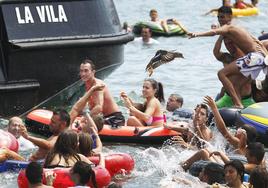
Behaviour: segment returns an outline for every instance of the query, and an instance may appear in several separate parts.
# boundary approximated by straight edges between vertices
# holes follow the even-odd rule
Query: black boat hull
[[[0,2],[0,19],[1,29],[0,60],[0,117],[6,117],[21,114],[70,85],[79,80],[79,66],[83,59],[87,58],[91,59],[95,63],[97,72],[96,77],[103,79],[123,63],[124,59],[124,44],[134,39],[131,34],[122,32],[121,26],[114,6],[112,0],[108,0],[52,1],[45,1],[41,0],[33,1],[6,1]],[[79,9],[81,14],[76,14]]]

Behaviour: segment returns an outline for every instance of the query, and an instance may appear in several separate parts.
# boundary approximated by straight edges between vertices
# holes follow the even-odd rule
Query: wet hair
[[[81,159],[76,150],[78,149],[78,135],[75,131],[71,130],[66,130],[62,132],[61,132],[57,139],[57,140],[54,146],[50,151],[47,156],[45,160],[44,167],[48,167],[53,160],[56,155],[57,154],[58,154],[60,159],[63,158],[68,166],[68,159],[72,157],[77,161],[80,161]]]
[[[60,120],[66,122],[66,127],[69,127],[70,121],[70,116],[68,112],[66,110],[62,109],[57,109],[53,111],[53,115],[58,115],[60,118]]]
[[[157,10],[155,9],[151,9],[150,12],[150,14],[155,13],[157,13]]]
[[[207,105],[203,103],[199,104],[195,107],[199,107],[202,108],[206,110],[206,117],[210,116],[209,115],[209,109]]]
[[[164,95],[163,86],[161,82],[157,82],[156,80],[149,78],[150,79],[146,79],[144,80],[150,82],[154,90],[155,88],[156,90],[155,97],[161,102],[165,102]]]
[[[232,15],[232,11],[231,7],[225,6],[223,6],[218,9],[218,14],[221,14],[219,13],[225,14]]]
[[[42,167],[39,163],[35,162],[30,162],[27,167],[25,171],[26,176],[30,184],[34,184],[41,183],[42,181],[43,168]]]
[[[249,154],[251,157],[255,157],[258,163],[261,163],[263,159],[265,154],[264,145],[262,143],[258,142],[253,142],[255,143],[250,143],[247,145],[247,149],[249,153]]]
[[[230,161],[224,165],[224,169],[225,169],[229,166],[230,166],[236,169],[237,173],[238,174],[240,175],[240,179],[242,183],[243,182],[243,178],[244,176],[245,170],[244,166],[242,162],[238,160],[234,160]]]
[[[97,188],[96,178],[95,177],[95,173],[92,169],[91,165],[83,161],[77,161],[73,167],[72,168],[72,173],[74,174],[78,174],[80,178],[80,184],[85,185],[91,180],[92,184],[94,188]]]
[[[172,94],[169,96],[174,97],[175,97],[177,102],[182,104],[180,105],[182,106],[184,101],[182,96],[178,94]]]
[[[92,60],[88,59],[84,59],[81,64],[90,64],[91,66],[91,70],[96,70],[95,66]]]
[[[93,144],[93,140],[89,134],[87,133],[81,132],[78,134],[79,138],[79,144],[78,148],[79,152],[80,153],[87,157],[92,155]]]
[[[268,186],[268,174],[267,170],[263,167],[258,166],[251,172],[249,181],[251,185],[253,185],[254,188],[267,188]]]
[[[103,128],[104,124],[104,120],[103,115],[100,114],[92,116],[92,118],[98,130],[99,133]]]
[[[216,163],[210,162],[212,163],[207,164],[203,169],[203,173],[208,177],[208,181],[207,183],[211,185],[215,183],[223,183],[224,181],[224,170],[222,166]]]

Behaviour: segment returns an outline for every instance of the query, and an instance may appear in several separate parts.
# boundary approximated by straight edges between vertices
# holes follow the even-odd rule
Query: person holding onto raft
[[[24,124],[21,118],[16,116],[10,118],[8,124],[7,131],[13,135],[17,140],[19,144],[19,149],[20,151],[24,151],[29,149],[33,149],[34,147],[34,145],[29,141],[25,139],[21,136],[20,126],[24,126]],[[17,153],[5,147],[2,147],[0,150],[0,162],[3,162],[9,159],[10,160],[19,160],[24,161],[25,159]]]
[[[95,75],[95,66],[91,60],[87,59],[86,59],[81,63],[80,68],[80,74],[81,80],[85,82],[86,91],[87,91],[91,88],[96,85],[104,85],[104,87],[102,90],[96,91],[90,96],[89,97],[88,104],[90,111],[90,115],[92,116],[100,114],[103,114],[105,121],[105,123],[110,125],[114,127],[120,126],[124,126],[125,124],[125,119],[123,115],[120,111],[118,106],[114,100],[108,88],[104,83],[102,80],[96,78]]]
[[[161,25],[161,26],[166,33],[170,32],[169,31],[167,24],[167,22],[171,23],[172,24],[178,25],[181,28],[187,33],[187,31],[176,19],[160,20],[158,16],[158,13],[156,9],[151,9],[150,12],[150,16],[151,20],[149,21],[154,22]]]
[[[230,24],[224,24],[228,16],[231,18],[232,12],[231,7],[221,7],[218,12],[218,17],[221,27],[206,32],[198,33],[188,33],[190,39],[191,38],[206,36],[210,36],[221,35],[225,38],[227,38],[231,41],[246,55],[243,57],[238,59],[218,72],[218,76],[224,87],[227,93],[231,96],[234,106],[238,107],[243,108],[244,106],[241,101],[242,97],[238,90],[244,87],[244,82],[236,80],[236,83],[240,85],[236,88],[230,80],[230,76],[241,74],[244,76],[245,80],[250,79],[255,80],[259,74],[263,70],[267,75],[267,66],[265,62],[265,58],[268,53],[266,49],[262,43],[256,39],[249,33],[244,29],[240,27]],[[267,57],[266,61],[267,63]]]
[[[11,118],[10,118],[8,123],[8,127],[7,131],[12,134],[14,135],[17,140],[19,144],[19,150],[21,151],[30,150],[28,149],[33,149],[35,147],[33,143],[27,140],[23,137],[21,135],[20,129],[20,125],[24,125],[23,120],[19,117],[15,116]]]
[[[137,108],[133,102],[127,95],[125,92],[121,92],[121,96],[125,104],[125,105],[129,110],[131,114],[127,121],[127,125],[130,126],[162,126],[165,120],[165,118],[162,110],[161,109],[161,102],[164,102],[164,96],[163,87],[162,83],[155,81],[157,80],[151,79],[146,79],[144,82],[142,92],[143,96],[145,99],[144,107],[144,111]]]

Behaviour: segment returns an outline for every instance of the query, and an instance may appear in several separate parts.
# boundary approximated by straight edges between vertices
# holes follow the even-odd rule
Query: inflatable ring
[[[4,147],[9,149],[15,152],[17,152],[19,147],[19,145],[17,139],[10,133],[6,131],[0,129],[0,148],[3,148]]]
[[[71,181],[69,172],[70,168],[55,168],[53,169],[44,169],[44,172],[53,170],[52,171],[56,174],[56,178],[53,183],[53,187],[57,187],[64,188],[73,187],[74,185],[75,184]],[[94,170],[97,184],[98,187],[103,187],[108,186],[111,180],[111,177],[109,173],[106,169],[99,166],[95,167],[92,169]],[[25,174],[25,170],[21,170],[19,173],[17,181],[18,183],[18,187],[21,188],[28,188],[28,182],[27,178]],[[44,184],[46,183],[45,181],[44,174],[43,176],[43,180],[42,180]],[[89,181],[88,186],[91,186],[91,184]]]
[[[225,125],[228,127],[233,127],[237,124],[236,123],[240,117],[240,113],[241,109],[235,108],[223,108],[219,109],[219,112],[221,116],[224,121]],[[211,124],[214,117],[213,113],[212,112],[209,114],[208,123]]]
[[[268,130],[268,102],[263,102],[259,103],[256,103],[246,108],[241,111],[241,120],[245,123],[256,128],[257,132],[261,133],[266,134]]]
[[[109,172],[111,176],[112,177],[117,174],[126,173],[130,173],[134,168],[135,163],[133,158],[128,154],[122,153],[118,154],[111,154],[107,156],[105,156],[105,167]],[[89,157],[89,160],[93,162],[94,164],[98,164],[99,162],[99,157],[91,156],[93,157]]]
[[[98,133],[102,141],[113,142],[135,143],[152,144],[161,144],[165,141],[173,136],[181,135],[178,132],[166,129],[162,126],[158,127],[153,126],[139,127],[125,126],[121,126],[114,128],[109,125],[104,124],[103,129]],[[47,110],[39,109],[40,110],[35,110],[29,113],[26,118],[25,122],[27,129],[31,132],[45,136],[51,135],[49,128],[49,124],[47,124],[53,115],[51,111]],[[79,131],[79,123],[78,121],[78,125],[75,120],[74,122],[76,122],[71,125],[73,130]],[[45,121],[44,122],[44,118],[50,119]],[[77,120],[79,121],[79,116]]]
[[[134,169],[135,163],[133,158],[128,154],[123,153],[119,153],[117,154],[110,154],[106,156],[105,157],[105,167],[109,172],[112,178],[114,175],[119,174],[125,173],[123,174],[128,174]],[[29,161],[8,160],[7,160],[2,163],[0,163],[0,174],[1,172],[10,171],[17,171],[23,169],[24,169],[28,166],[29,162]],[[88,157],[88,159],[96,165],[100,164],[99,163],[99,157],[95,156]],[[44,161],[40,161],[41,164]]]
[[[236,17],[246,16],[250,16],[257,15],[259,12],[258,8],[254,7],[255,8],[250,8],[242,9],[232,8],[232,15]],[[213,16],[217,16],[218,12],[219,11],[213,11],[212,14]]]
[[[167,23],[167,24],[169,31],[168,33],[164,31],[164,30],[160,24],[154,22],[148,21],[139,21],[141,22],[137,22],[133,27],[133,31],[134,33],[139,35],[140,34],[143,27],[147,27],[151,29],[152,31],[152,35],[155,36],[175,36],[184,35],[187,33],[186,29],[185,29],[181,26],[169,23]]]
[[[232,8],[232,15],[235,16],[250,16],[257,15],[259,12],[258,8],[254,7],[253,8],[249,8],[243,9]]]

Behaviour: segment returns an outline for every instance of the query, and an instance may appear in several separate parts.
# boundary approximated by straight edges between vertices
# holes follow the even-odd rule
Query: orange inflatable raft
[[[154,127],[152,126],[140,127],[122,126],[115,128],[105,124],[103,128],[99,133],[99,135],[102,141],[113,142],[135,143],[152,144],[162,144],[166,140],[173,136],[180,135],[178,132],[166,129],[163,127]],[[53,115],[51,111],[42,109],[38,109],[31,112],[27,115],[25,122],[27,127],[29,131],[46,136],[51,135],[49,128],[50,120]],[[78,130],[73,123],[72,128]]]
[[[74,184],[71,180],[69,170],[71,169],[69,168],[56,168],[54,169],[44,169],[44,172],[53,170],[52,171],[56,174],[56,178],[53,183],[53,187],[58,188],[66,188],[74,186]],[[111,177],[109,173],[106,169],[99,166],[95,167],[93,169],[95,173],[96,181],[98,187],[101,188],[106,186],[109,185],[110,181],[111,181]],[[21,170],[19,173],[17,181],[18,183],[18,187],[21,188],[28,188],[28,182],[27,178],[25,174],[25,170]],[[43,183],[46,184],[45,179],[43,174]],[[91,186],[91,182],[90,183],[89,181],[88,186]]]

